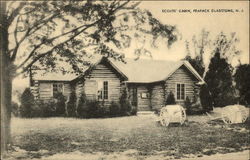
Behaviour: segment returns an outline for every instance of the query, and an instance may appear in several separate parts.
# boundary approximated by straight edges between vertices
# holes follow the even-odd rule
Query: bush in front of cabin
[[[100,115],[100,107],[99,102],[95,100],[90,100],[92,101],[86,101],[86,108],[87,106],[86,111],[86,118],[98,118],[103,116],[104,115]]]
[[[11,106],[11,110],[13,115],[16,117],[20,116],[19,109],[20,111],[19,106],[15,101],[14,103],[12,100]]]
[[[191,110],[192,104],[190,99],[187,95],[185,102],[184,103],[186,109],[186,113],[189,114],[191,114]]]
[[[119,102],[120,104],[120,114],[123,115],[131,115],[132,113],[132,107],[128,99],[127,93],[126,89],[123,89],[122,92]]]
[[[204,112],[208,112],[212,110],[213,110],[213,106],[212,97],[209,90],[207,85],[202,85],[200,89],[200,98],[201,104],[203,111]]]
[[[66,103],[65,105],[66,100],[65,96],[61,93],[57,93],[54,97],[55,101],[55,115],[58,116],[64,116],[66,111]]]
[[[137,113],[137,107],[130,104],[131,105],[131,109],[130,114],[132,115],[136,115]]]
[[[83,118],[87,118],[88,105],[87,107],[86,103],[87,103],[86,99],[86,95],[84,93],[80,95],[77,105],[77,116]]]
[[[32,114],[33,107],[35,104],[35,102],[33,94],[32,94],[30,89],[28,88],[26,88],[22,94],[20,98],[21,103],[20,108],[20,116],[23,117],[28,118],[33,117]]]
[[[35,106],[37,106],[34,113],[33,114],[34,117],[50,117],[57,116],[56,111],[56,102],[53,100],[40,100],[36,102],[37,105]]]
[[[171,90],[168,96],[166,101],[166,105],[169,105],[176,104],[175,97],[173,93],[172,92]]]
[[[66,104],[66,115],[70,117],[76,117],[76,112],[77,114],[76,107],[76,103],[77,99],[76,94],[73,90],[70,94],[68,102]]]
[[[120,104],[113,101],[112,101],[109,107],[109,115],[112,117],[116,117],[121,115],[121,105]]]

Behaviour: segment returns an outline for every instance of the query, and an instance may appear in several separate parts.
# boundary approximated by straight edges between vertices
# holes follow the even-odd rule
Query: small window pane
[[[103,84],[104,88],[103,86],[104,90],[104,91],[103,95],[105,95],[103,97],[105,98],[103,99],[108,99],[108,82],[106,81],[105,80]]]
[[[181,84],[181,99],[184,100],[185,94],[185,85],[183,84]]]
[[[180,84],[177,84],[177,98],[179,101],[180,97]]]

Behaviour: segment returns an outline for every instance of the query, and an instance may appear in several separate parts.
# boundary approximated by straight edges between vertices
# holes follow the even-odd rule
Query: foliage
[[[236,83],[236,88],[239,92],[239,103],[245,105],[249,105],[250,103],[250,65],[248,64],[239,64],[241,65],[237,66],[236,71],[234,75],[234,79]]]
[[[87,108],[88,106],[86,104],[86,95],[83,93],[82,93],[79,98],[77,105],[77,114],[79,117],[86,118],[87,116]]]
[[[12,106],[11,109],[12,107],[12,112],[15,117],[18,117],[20,113],[19,112],[19,106],[16,102],[12,102]]]
[[[132,107],[128,99],[128,97],[126,89],[123,89],[122,92],[121,96],[119,101],[121,110],[121,115],[129,115],[131,111]]]
[[[209,63],[205,65],[204,61],[204,57],[208,57],[210,59],[213,55],[216,50],[220,51],[221,56],[225,58],[228,62],[230,64],[233,59],[237,57],[240,53],[236,46],[237,42],[239,41],[237,37],[236,33],[232,33],[228,36],[229,35],[225,35],[222,31],[220,34],[219,33],[215,39],[211,39],[210,35],[209,37],[210,32],[203,29],[199,35],[197,36],[194,35],[191,42],[186,41],[186,48],[187,54],[185,58],[184,59],[186,60],[194,67],[201,77],[205,77],[206,73],[207,72]]]
[[[35,104],[35,102],[33,94],[32,94],[30,89],[28,88],[26,88],[23,93],[22,92],[21,99],[20,114],[23,117],[32,117],[32,108]]]
[[[56,102],[53,100],[48,100],[44,101],[46,100],[43,101],[39,100],[41,101],[37,101],[35,107],[36,105],[36,109],[35,110],[34,108],[33,117],[53,117],[59,115],[56,112]]]
[[[64,116],[66,112],[66,103],[65,105],[66,100],[65,96],[61,93],[58,93],[54,96],[55,100],[55,109],[56,107],[55,111],[57,116]]]
[[[86,104],[87,107],[86,114],[87,117],[85,118],[99,118],[105,116],[102,114],[100,114],[101,108],[100,110],[101,106],[100,107],[99,102],[95,100],[91,100],[93,101],[87,101]]]
[[[121,105],[120,104],[113,101],[112,101],[109,107],[110,116],[113,117],[115,117],[121,115]]]
[[[213,109],[212,98],[208,87],[205,83],[205,85],[202,85],[200,88],[200,99],[202,107],[204,112],[208,112],[212,110]]]
[[[131,110],[130,114],[132,115],[136,115],[137,113],[137,107],[132,105],[131,106]]]
[[[198,37],[194,36],[193,37],[191,42],[193,47],[193,48],[191,51],[190,44],[187,40],[186,42],[186,46],[187,54],[185,58],[184,59],[188,61],[194,68],[199,74],[199,75],[203,76],[204,72],[205,72],[204,55],[206,51],[210,45],[209,31],[207,31],[204,29],[203,29]]]
[[[69,99],[66,105],[67,116],[72,117],[76,116],[76,111],[77,113],[76,109],[77,105],[76,107],[77,96],[76,98],[76,94],[73,90],[70,94]]]
[[[195,58],[190,58],[192,57],[188,55],[185,57],[185,61],[186,59],[198,73],[201,77],[204,73],[205,71],[205,69],[204,63],[200,56],[196,56]]]
[[[190,99],[187,95],[185,102],[184,103],[186,110],[187,114],[190,114],[191,112],[191,110],[192,104]]]
[[[167,105],[176,104],[175,97],[173,93],[172,92],[171,90],[167,97],[166,104]]]
[[[226,59],[221,57],[221,52],[220,54],[219,49],[217,49],[214,55],[211,59],[210,66],[209,64],[209,69],[205,77],[205,80],[207,84],[209,91],[211,94],[211,96],[214,107],[223,107],[227,105],[234,104],[235,100],[234,95],[235,97],[232,81],[232,68],[230,64],[229,65]]]
[[[90,47],[94,47],[93,49],[96,53],[117,59],[122,60],[124,56],[118,51],[122,48],[128,48],[134,40],[141,43],[135,50],[135,54],[139,57],[140,55],[149,53],[149,49],[145,46],[150,46],[157,47],[156,41],[160,40],[164,43],[169,46],[177,40],[177,31],[175,26],[163,24],[158,20],[148,11],[137,8],[139,2],[119,1],[106,2],[102,1],[50,1],[28,2],[19,2],[7,3],[7,12],[10,13],[6,19],[9,21],[7,27],[12,29],[8,36],[16,41],[7,49],[11,56],[11,60],[15,61],[17,56],[23,57],[17,65],[15,72],[21,74],[29,71],[30,67],[35,68],[42,68],[48,70],[59,70],[65,72],[70,72],[62,66],[57,66],[57,61],[65,61],[72,66],[73,71],[81,72],[82,64],[88,65],[88,61],[83,58],[89,56],[87,50]],[[145,43],[149,43],[149,45],[142,45]],[[21,53],[20,48],[25,51]]]

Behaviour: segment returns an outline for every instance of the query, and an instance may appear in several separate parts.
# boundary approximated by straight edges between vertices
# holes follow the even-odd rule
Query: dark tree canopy
[[[209,69],[205,77],[205,81],[206,81],[208,88],[210,92],[214,107],[223,107],[227,105],[234,104],[235,100],[234,96],[235,96],[232,82],[232,66],[228,63],[226,59],[221,57],[219,50],[216,50],[216,51],[210,62]]]
[[[236,71],[234,75],[234,79],[236,83],[236,88],[239,92],[239,103],[245,105],[249,105],[250,103],[250,65],[248,64],[239,64],[241,65],[237,66]]]

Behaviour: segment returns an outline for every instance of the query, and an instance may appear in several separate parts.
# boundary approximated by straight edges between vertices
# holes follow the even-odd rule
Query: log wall
[[[151,90],[151,101],[152,109],[161,109],[162,107],[163,105],[164,107],[165,101],[165,92],[164,83],[156,83],[158,84],[153,84]]]
[[[179,83],[184,83],[185,85],[185,98],[188,96],[192,102],[193,98],[194,100],[195,83],[199,82],[198,81],[190,72],[186,67],[182,66],[171,75],[166,81],[165,86],[166,96],[164,97],[167,97],[171,90],[175,96],[176,102],[179,104],[184,105],[185,100],[177,100],[176,97],[177,97],[176,92],[176,84]]]
[[[85,77],[84,84],[84,91],[88,99],[97,99],[98,81],[108,81],[108,100],[105,100],[105,105],[108,105],[113,101],[118,103],[119,101],[121,89],[121,80],[119,76],[108,66],[105,64],[101,63],[97,65],[96,65],[89,75]]]
[[[40,100],[48,100],[53,98],[53,93],[52,95],[53,87],[53,83],[63,83],[63,94],[66,98],[67,99],[70,94],[71,90],[71,86],[70,86],[69,82],[45,82],[41,81],[39,82],[38,80],[38,86],[37,84],[38,90],[37,88],[39,97]],[[36,86],[37,85],[33,86],[36,87]]]

